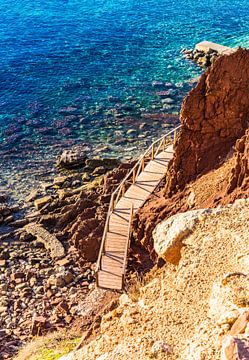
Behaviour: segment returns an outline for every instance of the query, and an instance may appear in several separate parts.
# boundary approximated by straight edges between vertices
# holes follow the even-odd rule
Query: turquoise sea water
[[[90,143],[94,147],[108,145],[112,155],[116,153],[120,155],[127,145],[125,141],[127,131],[130,127],[137,129],[138,119],[146,113],[178,113],[182,98],[190,88],[188,81],[200,74],[200,69],[184,59],[180,53],[181,48],[190,48],[204,39],[230,46],[249,46],[249,6],[247,0],[120,0],[37,0],[33,2],[25,0],[16,0],[12,2],[0,0],[0,13],[1,19],[0,38],[0,163],[2,176],[11,172],[17,175],[28,167],[34,167],[45,159],[53,159],[60,149],[82,141]],[[163,104],[157,92],[166,89],[173,101],[168,105]],[[124,138],[121,147],[115,144],[116,139]],[[156,126],[155,136],[162,130]],[[166,83],[165,87],[154,81]],[[151,134],[154,126],[151,122]],[[130,139],[128,145],[134,140]]]

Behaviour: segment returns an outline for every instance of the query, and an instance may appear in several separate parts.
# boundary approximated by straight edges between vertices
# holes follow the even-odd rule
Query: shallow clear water
[[[136,128],[141,114],[155,112],[177,113],[182,98],[190,88],[188,81],[201,73],[198,68],[184,59],[180,53],[180,48],[192,48],[196,43],[205,39],[231,46],[249,46],[249,6],[247,0],[200,0],[114,0],[37,0],[33,2],[26,0],[10,2],[6,0],[0,0],[1,25],[0,30],[0,128],[2,177],[15,169],[15,176],[28,167],[42,169],[41,163],[53,157],[63,148],[82,141],[89,142],[95,146],[103,144],[109,145],[111,155],[120,153],[133,142],[114,147],[116,138],[121,136],[126,138],[127,128]],[[152,85],[154,80],[169,83],[166,87],[174,101],[163,107],[160,97],[156,94],[160,89]],[[162,130],[156,125],[155,136]],[[152,123],[151,135],[154,128]]]

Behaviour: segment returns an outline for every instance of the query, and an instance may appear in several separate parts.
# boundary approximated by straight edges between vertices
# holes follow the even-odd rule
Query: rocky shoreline
[[[25,200],[25,205],[21,212],[19,207],[10,204],[7,195],[3,193],[0,198],[1,202],[0,207],[2,235],[0,237],[0,335],[1,359],[10,359],[24,343],[36,335],[41,335],[51,331],[73,325],[81,316],[82,311],[81,304],[94,286],[94,264],[96,260],[111,192],[131,167],[132,163],[122,164],[116,159],[107,159],[82,157],[83,152],[77,153],[76,148],[61,154],[57,161],[57,165],[64,166],[63,174],[54,177],[50,183],[44,183],[41,188],[32,190]]]
[[[181,52],[186,59],[194,62],[199,66],[202,68],[206,68],[210,66],[218,57],[219,55],[217,51],[211,49],[207,51],[199,50],[195,48],[196,49],[182,49]]]

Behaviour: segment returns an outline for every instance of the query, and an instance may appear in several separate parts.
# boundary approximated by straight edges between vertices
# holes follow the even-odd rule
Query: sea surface
[[[193,85],[190,80],[200,75],[201,71],[197,66],[185,60],[180,52],[181,48],[193,48],[196,43],[205,39],[231,46],[249,46],[249,7],[248,0],[132,0],[16,0],[12,1],[0,0],[0,187],[21,193],[54,171],[53,166],[56,156],[64,149],[83,142],[93,145],[93,154],[104,156],[117,156],[125,159],[142,150],[150,141],[166,131],[168,122],[170,127],[170,120],[151,119],[149,114],[178,114],[182,99]],[[169,96],[167,101],[157,94],[161,91],[168,91]]]

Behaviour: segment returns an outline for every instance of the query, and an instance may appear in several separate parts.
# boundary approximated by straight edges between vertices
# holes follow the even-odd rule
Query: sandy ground
[[[218,319],[227,311],[237,309],[241,310],[248,306],[249,290],[248,278],[238,275],[231,275],[225,282],[226,274],[231,273],[244,273],[248,271],[249,243],[249,202],[244,200],[234,205],[222,208],[219,214],[211,215],[203,222],[198,224],[194,232],[185,241],[179,266],[168,265],[148,275],[146,284],[132,290],[130,296],[135,302],[124,296],[121,297],[121,304],[118,308],[103,316],[99,333],[94,340],[80,350],[74,359],[94,360],[139,359],[144,360],[153,358],[162,359],[196,359],[215,360],[220,358],[220,352],[222,336],[229,331],[229,327],[221,327],[217,323]],[[155,353],[156,346],[164,347],[164,351]],[[158,341],[163,342],[159,346]]]

